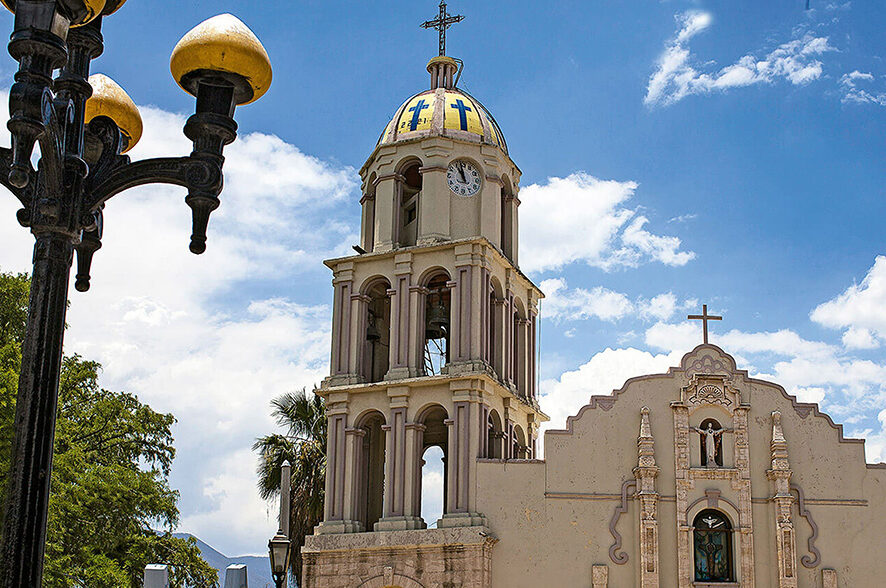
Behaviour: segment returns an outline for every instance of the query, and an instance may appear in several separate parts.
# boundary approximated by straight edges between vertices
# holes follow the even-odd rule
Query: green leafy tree
[[[178,521],[178,493],[168,486],[168,475],[175,453],[171,428],[175,420],[172,415],[155,412],[132,395],[104,390],[98,384],[100,365],[75,355],[63,360],[48,519],[44,584],[47,588],[80,587],[100,588],[141,587],[144,565],[159,562],[171,565],[173,587],[215,588],[219,574],[203,560],[194,540],[173,537],[171,533]],[[0,273],[0,448],[0,477],[7,478],[13,427],[14,408],[21,357],[20,345],[26,321],[28,277]]]
[[[272,401],[272,413],[279,425],[285,429],[286,434],[273,434],[259,438],[252,448],[260,454],[258,469],[258,486],[263,499],[279,496],[282,465],[286,460],[291,464],[290,522],[290,537],[292,545],[291,571],[300,586],[302,567],[301,547],[305,544],[305,538],[322,521],[323,512],[326,460],[327,419],[323,400],[317,395],[309,395],[303,389],[297,392],[284,394]]]

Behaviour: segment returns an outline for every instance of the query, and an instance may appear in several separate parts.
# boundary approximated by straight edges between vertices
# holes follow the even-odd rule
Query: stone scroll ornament
[[[806,508],[805,499],[805,495],[801,487],[795,484],[791,484],[790,489],[797,494],[798,502],[797,502],[800,515],[806,520],[812,532],[807,541],[807,547],[811,555],[807,554],[801,558],[801,562],[804,567],[813,568],[819,565],[821,561],[821,554],[819,550],[815,545],[819,532],[818,526],[814,520],[810,511]]]
[[[625,551],[618,552],[622,547],[623,539],[621,535],[617,530],[617,524],[621,515],[628,511],[628,494],[629,490],[636,488],[636,479],[624,481],[621,492],[621,502],[615,509],[610,522],[609,529],[614,541],[609,550],[610,560],[619,565],[627,564],[629,557]]]

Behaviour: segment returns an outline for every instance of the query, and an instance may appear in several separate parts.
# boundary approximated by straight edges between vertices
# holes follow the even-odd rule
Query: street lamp
[[[126,0],[0,0],[16,17],[8,49],[19,65],[9,97],[11,149],[0,148],[0,182],[16,196],[22,205],[16,220],[33,233],[35,239],[27,331],[22,346],[22,360],[15,420],[15,434],[0,555],[0,587],[41,586],[53,443],[69,278],[74,251],[79,261],[75,289],[88,291],[91,257],[101,246],[104,204],[112,197],[132,187],[153,183],[175,184],[188,189],[185,201],[192,211],[191,252],[204,252],[209,214],[218,207],[222,184],[223,147],[236,139],[235,107],[258,99],[272,82],[268,55],[252,32],[231,14],[211,18],[186,34],[175,48],[170,65],[175,81],[196,98],[196,112],[187,121],[183,132],[194,144],[190,156],[132,161],[125,154],[140,138],[142,123],[134,104],[118,85],[105,76],[89,78],[91,61],[103,53],[102,19],[117,10]],[[35,170],[30,161],[37,142],[41,158]]]
[[[283,588],[287,575],[289,564],[291,542],[280,528],[277,533],[269,542],[269,552],[270,564],[276,588]]]

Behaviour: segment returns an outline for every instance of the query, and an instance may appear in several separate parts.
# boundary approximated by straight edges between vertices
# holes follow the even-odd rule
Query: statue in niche
[[[716,420],[712,419],[707,419],[701,423],[701,427],[694,427],[692,428],[700,434],[701,457],[702,467],[723,467],[722,437],[723,434],[732,431],[732,429],[722,428]]]

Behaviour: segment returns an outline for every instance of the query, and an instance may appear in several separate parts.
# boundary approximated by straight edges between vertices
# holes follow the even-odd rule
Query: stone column
[[[315,530],[317,534],[351,533],[359,531],[358,522],[345,519],[345,497],[346,491],[357,472],[347,469],[348,451],[346,440],[348,413],[347,393],[332,393],[327,400],[327,461],[325,486],[324,519]],[[353,505],[349,505],[349,512],[353,512]]]
[[[503,346],[504,353],[503,372],[503,381],[507,385],[515,383],[515,366],[513,365],[515,336],[514,335],[514,297],[512,292],[508,289],[505,295],[503,330]]]
[[[407,423],[406,428],[406,459],[405,463],[406,473],[405,477],[406,481],[404,511],[405,516],[422,520],[415,528],[427,528],[421,516],[422,468],[424,464],[422,452],[423,446],[423,435],[426,427],[418,423]]]
[[[529,361],[529,375],[528,390],[527,397],[533,400],[537,397],[537,356],[538,352],[537,331],[537,318],[538,310],[533,306],[530,311],[529,343],[528,347]]]
[[[464,358],[462,354],[463,330],[463,321],[466,318],[462,312],[462,299],[469,300],[464,291],[463,280],[463,272],[457,270],[453,280],[446,283],[450,290],[450,332],[448,344],[449,346],[449,356],[450,364],[460,363]]]
[[[659,471],[654,458],[654,442],[649,419],[649,409],[644,406],[641,410],[641,421],[638,439],[638,465],[634,470],[637,487],[637,497],[640,503],[639,537],[640,549],[640,588],[659,588],[659,527],[657,517],[659,495],[656,490],[656,478]]]
[[[367,374],[365,368],[364,356],[365,352],[369,305],[371,298],[364,294],[351,294],[351,335],[352,343],[349,347],[348,373],[357,381],[366,381]]]
[[[777,545],[779,581],[778,588],[797,588],[795,535],[792,519],[793,496],[790,491],[790,480],[792,473],[789,463],[787,445],[783,432],[780,412],[774,411],[771,416],[772,420],[772,438],[770,447],[771,457],[771,468],[767,472],[768,478],[772,481],[774,493],[770,500],[773,505],[776,524],[775,534]]]
[[[363,461],[363,444],[366,431],[361,428],[346,428],[345,432],[346,454],[345,462],[347,483],[344,494],[343,518],[355,522],[356,533],[365,531],[363,524],[363,503],[365,498],[364,494],[367,482],[364,478],[363,473],[365,465]]]
[[[592,566],[592,588],[608,588],[608,565],[596,564]]]
[[[450,385],[460,387],[452,390],[454,402],[452,418],[445,421],[449,428],[446,466],[447,470],[447,501],[445,514],[437,523],[438,528],[462,526],[484,525],[486,521],[482,515],[476,512],[476,493],[473,484],[476,476],[477,458],[480,448],[480,441],[478,436],[481,398],[481,380],[453,383]]]
[[[406,514],[407,494],[407,476],[413,474],[415,466],[414,462],[416,457],[409,449],[407,439],[407,414],[409,387],[389,387],[390,410],[387,422],[382,428],[386,433],[385,456],[384,512],[383,518],[375,524],[375,530],[380,531],[400,530],[422,528],[420,517]],[[412,500],[412,485],[414,481],[410,479],[408,501]]]
[[[519,394],[525,398],[529,398],[529,361],[530,357],[529,346],[529,320],[522,318],[516,318],[516,357],[517,359],[515,369],[516,374],[515,381],[517,388]]]
[[[507,347],[505,340],[506,325],[506,304],[505,300],[494,299],[491,310],[492,314],[491,320],[494,321],[493,332],[496,340],[490,342],[491,348],[493,353],[492,360],[493,367],[502,383],[507,381],[505,370]]]
[[[338,385],[351,383],[348,376],[351,345],[351,299],[353,284],[353,262],[341,264],[336,268],[333,283],[334,291],[332,341],[331,350],[330,381],[331,385]]]
[[[361,246],[364,251],[369,252],[373,251],[375,236],[375,197],[374,192],[363,195],[360,202],[362,207],[361,226]]]
[[[394,242],[397,226],[397,217],[399,213],[399,193],[398,180],[402,181],[404,179],[402,175],[394,173],[380,176],[376,179],[374,231],[375,242],[372,251],[389,251],[394,248]]]
[[[408,372],[408,377],[417,377],[424,374],[424,351],[426,308],[426,297],[429,291],[424,286],[412,285],[409,289],[409,325],[407,362]]]
[[[410,300],[409,289],[411,284],[412,262],[412,253],[404,253],[395,256],[395,275],[392,287],[388,292],[391,299],[391,330],[389,356],[389,373],[384,377],[388,380],[409,377],[410,373],[408,364],[410,332]]]
[[[837,574],[836,570],[827,568],[822,570],[822,584],[823,588],[838,588],[838,583]]]

